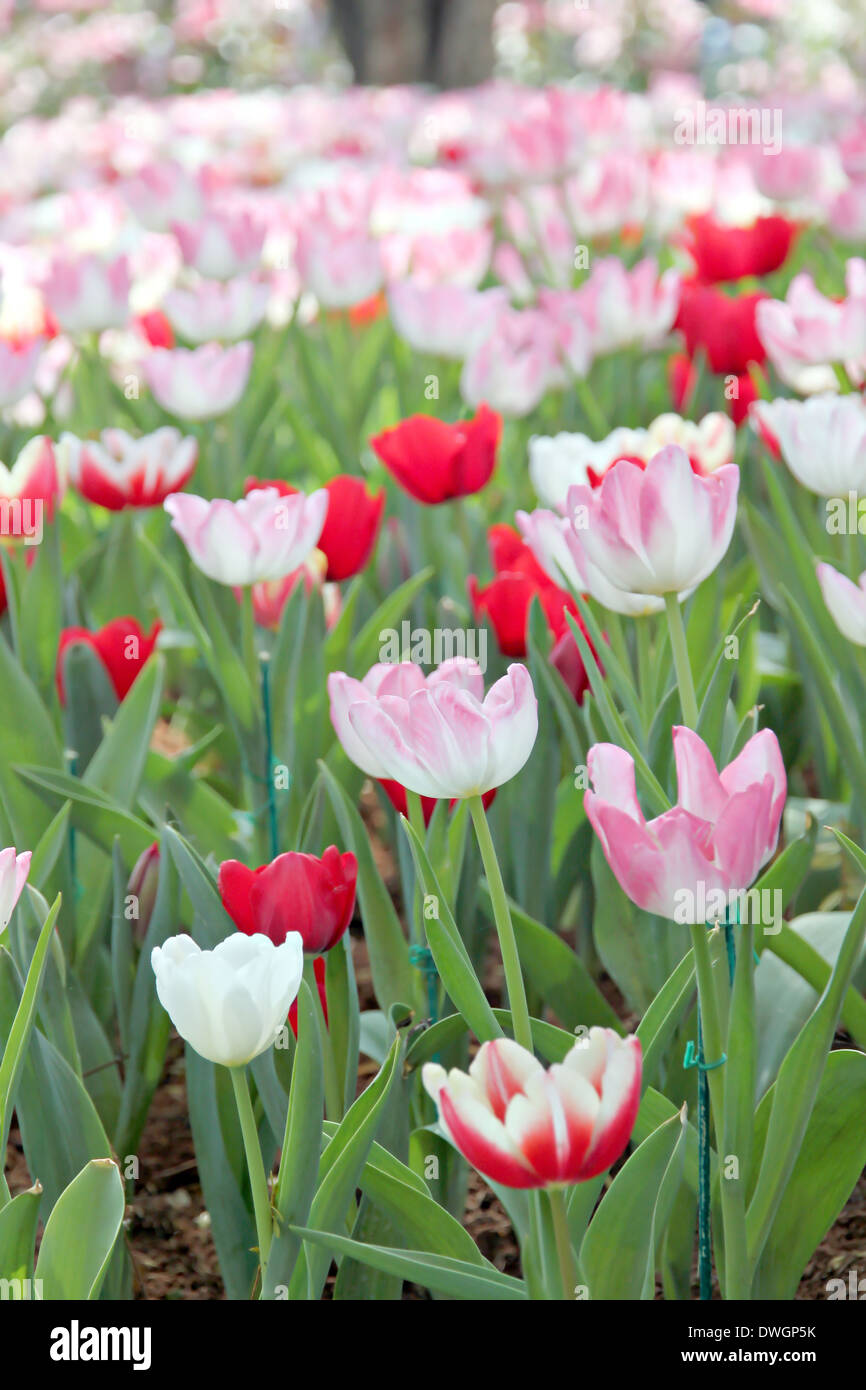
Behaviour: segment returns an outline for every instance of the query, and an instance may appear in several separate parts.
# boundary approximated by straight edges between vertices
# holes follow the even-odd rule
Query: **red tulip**
[[[314,961],[314,973],[320,1002],[325,1023],[328,1024],[328,1009],[325,983],[326,963],[323,956],[317,956]],[[295,1037],[298,1035],[298,1011],[297,998],[291,1005],[288,1018],[290,1026]]]
[[[164,313],[160,310],[153,310],[137,317],[136,323],[151,347],[170,349],[175,347],[175,336],[170,322]]]
[[[136,620],[130,617],[123,617],[114,620],[95,632],[79,627],[66,628],[61,632],[56,667],[56,684],[61,705],[66,705],[63,672],[65,650],[77,643],[89,646],[94,650],[104,666],[118,699],[123,700],[146,662],[153,652],[162,623],[155,623],[147,636]]]
[[[345,932],[353,914],[358,863],[351,852],[341,853],[331,845],[320,858],[308,853],[289,852],[254,870],[234,860],[225,861],[219,866],[218,885],[223,905],[239,930],[248,935],[263,933],[279,946],[289,931],[301,933],[306,954],[318,954],[332,948]]]
[[[709,213],[688,218],[685,244],[695,264],[697,279],[709,283],[731,281],[750,276],[760,277],[781,268],[788,256],[798,229],[797,224],[782,216],[759,217],[750,226],[740,227],[717,222]]]
[[[558,639],[566,630],[566,609],[577,616],[577,607],[572,597],[554,583],[539,565],[530,548],[509,525],[496,525],[489,529],[488,542],[496,578],[484,588],[479,588],[475,575],[469,576],[467,586],[477,619],[485,614],[494,629],[499,647],[503,655],[521,657],[526,656],[526,633],[531,601],[538,596],[551,633]]]
[[[559,672],[578,704],[582,703],[584,696],[590,685],[585,666],[572,631],[568,628],[559,639],[550,654],[550,662]]]
[[[494,470],[502,426],[501,416],[481,403],[474,417],[451,424],[423,414],[411,416],[398,425],[375,436],[370,441],[372,448],[398,483],[417,501],[430,505],[478,492],[489,480]]]
[[[371,495],[363,478],[348,475],[339,475],[325,484],[324,490],[328,493],[328,507],[324,525],[316,547],[326,556],[327,564],[326,581],[339,582],[352,577],[366,566],[376,543],[386,500],[384,488]],[[249,477],[244,484],[245,494],[256,488],[275,486],[283,497],[298,492],[293,486],[280,480],[259,480]]]
[[[694,281],[684,281],[681,288],[681,302],[675,326],[683,332],[689,354],[692,358],[699,347],[705,349],[710,370],[716,374],[740,376],[747,371],[750,362],[761,364],[766,360],[766,353],[755,328],[755,310],[758,303],[768,297],[762,291],[732,298],[711,286],[706,286]]]

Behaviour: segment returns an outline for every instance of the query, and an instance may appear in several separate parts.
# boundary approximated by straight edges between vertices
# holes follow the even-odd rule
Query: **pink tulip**
[[[361,682],[337,671],[328,677],[331,721],[346,755],[369,776],[394,781],[423,796],[453,799],[483,794],[518,774],[531,753],[537,733],[537,703],[528,669],[515,663],[484,697],[483,675],[475,660],[453,657],[426,677],[415,663],[377,664]]]
[[[20,344],[0,338],[0,410],[4,410],[20,401],[33,387],[45,343],[41,336],[24,341]]]
[[[252,362],[253,346],[248,340],[225,348],[216,343],[210,343],[195,349],[154,349],[144,363],[145,376],[156,400],[163,408],[180,418],[195,420],[212,418],[228,412],[238,403],[246,387]]]
[[[866,262],[852,258],[846,266],[847,297],[839,302],[821,295],[808,272],[801,272],[792,279],[784,301],[764,300],[757,304],[755,322],[758,335],[781,378],[796,390],[835,389],[835,380],[830,365],[843,362],[858,381],[866,374]]]
[[[129,317],[129,300],[130,278],[128,262],[124,255],[108,262],[95,255],[90,254],[75,258],[59,257],[54,261],[43,288],[46,304],[60,325],[66,332],[77,335],[98,332],[125,325]]]
[[[351,219],[344,224],[321,216],[305,221],[298,230],[295,259],[302,282],[323,308],[338,310],[351,308],[374,296],[383,286],[384,269],[380,244],[369,233],[362,219]]]
[[[639,616],[663,611],[664,599],[655,595],[618,589],[587,556],[583,542],[584,531],[577,528],[571,516],[563,516],[545,509],[537,509],[530,514],[519,510],[516,514],[518,528],[542,569],[557,585],[569,587],[576,593],[589,594],[604,607],[627,616]]]
[[[866,646],[866,570],[861,574],[856,584],[827,563],[819,563],[816,568],[817,575],[823,596],[829,612],[840,632],[850,641],[860,646]]]
[[[118,428],[104,430],[99,439],[80,439],[69,433],[62,434],[58,448],[58,457],[69,481],[87,500],[113,511],[129,507],[151,507],[160,505],[169,494],[179,491],[190,478],[197,462],[198,444],[194,437],[182,437],[177,429],[166,426],[137,439]]]
[[[684,449],[672,444],[653,456],[644,468],[624,458],[605,474],[599,487],[576,486],[569,489],[567,506],[582,522],[581,540],[586,556],[613,586],[627,592],[659,595],[682,592],[696,586],[716,568],[730,545],[736,517],[739,470],[735,464],[725,465],[706,478],[695,475]]]
[[[0,931],[4,930],[10,921],[12,913],[24,887],[30,869],[31,852],[27,851],[17,855],[14,846],[0,850]]]
[[[257,268],[260,263],[265,234],[265,228],[247,212],[230,212],[212,210],[195,222],[177,222],[172,226],[185,263],[207,278],[229,280],[238,275],[249,273]]]
[[[222,584],[241,587],[284,578],[301,565],[316,545],[324,524],[329,499],[323,488],[306,496],[302,492],[283,497],[276,488],[253,489],[237,502],[221,499],[209,500],[193,494],[176,493],[166,498],[164,506],[196,566],[208,577]]]
[[[464,400],[474,408],[485,402],[502,415],[521,418],[535,408],[549,390],[564,385],[565,378],[561,362],[561,341],[558,329],[549,316],[536,309],[518,310],[506,308],[489,321],[483,334],[471,343],[461,376],[460,387]]]
[[[752,735],[737,758],[719,773],[710,751],[698,735],[686,727],[675,726],[673,740],[678,786],[677,805],[647,823],[636,796],[634,761],[628,753],[614,744],[600,743],[590,749],[587,762],[592,785],[583,798],[586,813],[601,842],[606,859],[624,892],[641,908],[672,920],[694,920],[683,913],[683,903],[704,903],[710,893],[732,893],[746,890],[775,851],[786,794],[786,775],[777,738],[770,729]]]
[[[646,258],[629,270],[617,256],[611,256],[596,261],[587,280],[574,295],[577,310],[589,325],[594,356],[635,344],[649,349],[660,345],[673,326],[679,306],[680,276],[676,270],[667,270],[659,276],[655,259]]]
[[[174,289],[167,294],[163,302],[163,309],[175,331],[188,342],[199,344],[215,340],[232,342],[248,337],[262,323],[270,296],[270,286],[264,282],[238,276],[225,283],[204,280],[187,289]]]
[[[143,165],[134,175],[120,184],[119,190],[138,220],[149,230],[161,233],[169,232],[174,224],[194,222],[201,216],[203,205],[201,179],[180,165],[169,160],[161,160]]]
[[[453,285],[422,286],[409,279],[391,284],[388,290],[388,303],[396,332],[418,352],[426,352],[451,360],[462,360],[476,338],[483,335],[486,328],[508,303],[508,292],[499,286],[481,292]]]
[[[612,1029],[593,1027],[572,1048],[563,1061],[546,1069],[531,1053],[507,1037],[484,1042],[466,1072],[427,1062],[422,1071],[423,1084],[437,1104],[440,1126],[465,1159],[490,1181],[511,1188],[537,1188],[586,1181],[606,1171],[627,1146],[639,1108],[642,1068],[641,1042],[635,1037],[620,1038]]]

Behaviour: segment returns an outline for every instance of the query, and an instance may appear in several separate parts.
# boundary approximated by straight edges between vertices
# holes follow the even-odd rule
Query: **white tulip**
[[[303,967],[303,947],[300,933],[290,932],[278,947],[264,934],[247,935],[238,931],[210,951],[200,949],[188,934],[175,935],[152,951],[151,962],[156,978],[157,994],[179,1034],[205,1059],[230,1067],[241,1067],[269,1048],[286,1022],[289,1010],[299,991]]]

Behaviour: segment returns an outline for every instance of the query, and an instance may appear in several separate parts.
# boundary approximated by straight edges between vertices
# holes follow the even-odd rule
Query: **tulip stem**
[[[688,728],[696,730],[698,722],[698,707],[681,608],[676,593],[666,593],[665,604],[683,719]]]
[[[234,1090],[241,1127],[252,1193],[259,1248],[259,1258],[263,1275],[265,1270],[270,1251],[272,1228],[271,1209],[266,1177],[251,1100],[245,1066],[229,1068]]]
[[[530,1019],[514,929],[502,878],[481,795],[474,795],[468,799],[492,903],[503,963],[514,1038],[522,1046],[532,1053],[533,1047]]]
[[[243,661],[254,693],[258,685],[259,671],[255,648],[255,622],[252,586],[247,584],[242,590],[241,611],[241,632]]]
[[[574,1292],[578,1282],[577,1271],[571,1241],[564,1190],[559,1187],[550,1187],[548,1193],[552,1214],[560,1272],[563,1288],[563,1300],[570,1300],[575,1296]]]
[[[279,838],[274,776],[273,742],[270,691],[269,672],[270,656],[266,653],[261,653],[259,659],[265,742],[265,773],[267,788],[267,799],[269,822],[270,854],[273,861],[279,854]]]
[[[705,1078],[709,1088],[717,1151],[721,1164],[723,1155],[725,1083],[722,1068],[713,1064],[723,1057],[723,1040],[706,925],[693,923],[691,930],[705,1056],[710,1057],[710,1065],[699,1073],[699,1082]],[[747,1297],[749,1284],[746,1250],[745,1216],[742,1201],[738,1199],[733,1183],[720,1172],[720,1192],[725,1255],[726,1297],[735,1299]]]
[[[304,977],[309,987],[319,1027],[325,1096],[325,1110],[327,1119],[338,1123],[343,1118],[343,1105],[333,1046],[324,1011],[315,974],[314,958],[305,956],[303,969]]]

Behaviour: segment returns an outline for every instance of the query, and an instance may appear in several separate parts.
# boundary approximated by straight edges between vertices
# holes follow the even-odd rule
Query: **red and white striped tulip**
[[[483,1043],[467,1073],[428,1062],[423,1069],[423,1085],[436,1102],[441,1128],[467,1161],[492,1182],[511,1188],[538,1188],[586,1181],[606,1171],[627,1147],[639,1108],[642,1070],[641,1042],[634,1036],[622,1038],[609,1028],[593,1027],[574,1046],[562,1062],[546,1068],[528,1051],[507,1037]]]
[[[62,434],[58,447],[58,460],[69,481],[84,498],[111,511],[118,511],[128,507],[143,508],[158,506],[172,493],[182,489],[196,468],[198,445],[195,437],[183,437],[177,429],[166,426],[137,439],[118,427],[104,430],[99,439],[81,439],[69,433]]]

